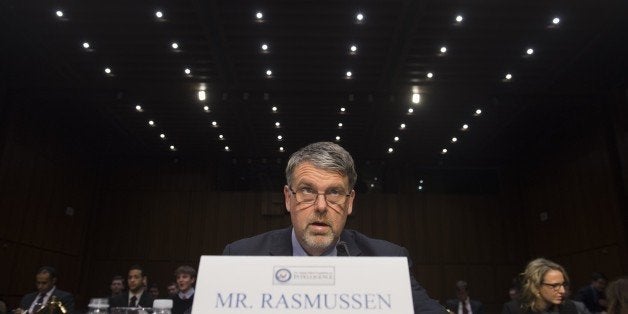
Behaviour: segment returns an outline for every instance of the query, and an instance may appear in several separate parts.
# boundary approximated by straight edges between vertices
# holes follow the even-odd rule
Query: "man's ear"
[[[285,206],[287,211],[290,212],[290,199],[292,195],[292,193],[287,185],[285,185],[283,190],[284,194],[285,202]]]

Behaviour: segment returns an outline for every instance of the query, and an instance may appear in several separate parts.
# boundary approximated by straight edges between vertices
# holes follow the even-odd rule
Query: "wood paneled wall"
[[[0,295],[11,308],[15,307],[23,295],[34,290],[34,273],[42,264],[57,267],[61,277],[58,285],[63,290],[78,291],[86,236],[86,223],[94,202],[97,170],[91,157],[84,152],[64,125],[66,121],[60,119],[57,110],[63,109],[51,104],[35,103],[26,100],[19,102],[5,101],[5,117],[0,140],[0,222]],[[5,95],[5,100],[11,99]]]
[[[588,284],[592,272],[601,271],[612,279],[626,273],[628,260],[627,253],[625,224],[621,200],[621,191],[618,187],[615,179],[619,168],[612,160],[612,143],[606,135],[604,127],[593,129],[585,135],[561,143],[557,148],[560,153],[540,156],[535,162],[522,165],[510,178],[519,182],[520,194],[529,253],[531,257],[545,256],[552,259],[566,267],[575,288]],[[547,220],[540,219],[542,213],[547,214]]]

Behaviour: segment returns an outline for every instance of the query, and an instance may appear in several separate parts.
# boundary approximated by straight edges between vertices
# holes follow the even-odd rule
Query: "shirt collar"
[[[178,296],[182,299],[190,299],[195,292],[195,290],[192,286],[188,291],[184,293],[185,292],[180,291],[178,292]]]
[[[291,240],[292,246],[293,256],[308,256],[310,255],[306,252],[298,241],[296,237],[296,232],[295,234],[294,228],[292,228],[291,235]],[[325,251],[321,256],[337,256],[337,250],[335,245],[333,245]]]

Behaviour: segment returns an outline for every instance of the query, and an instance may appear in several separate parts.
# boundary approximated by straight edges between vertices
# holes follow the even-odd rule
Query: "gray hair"
[[[317,168],[338,173],[348,177],[349,189],[353,189],[357,179],[357,175],[353,159],[349,153],[342,147],[332,142],[318,142],[306,146],[291,155],[285,170],[287,184],[291,187],[293,173],[296,167],[302,163],[309,162]]]

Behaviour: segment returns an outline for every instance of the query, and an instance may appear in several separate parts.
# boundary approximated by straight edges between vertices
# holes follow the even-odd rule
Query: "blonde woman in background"
[[[569,279],[566,272],[562,266],[549,260],[543,258],[539,258],[529,262],[521,276],[522,285],[519,299],[513,302],[505,303],[502,314],[534,313],[578,314],[575,304],[571,301],[566,299],[565,290],[569,283]]]

